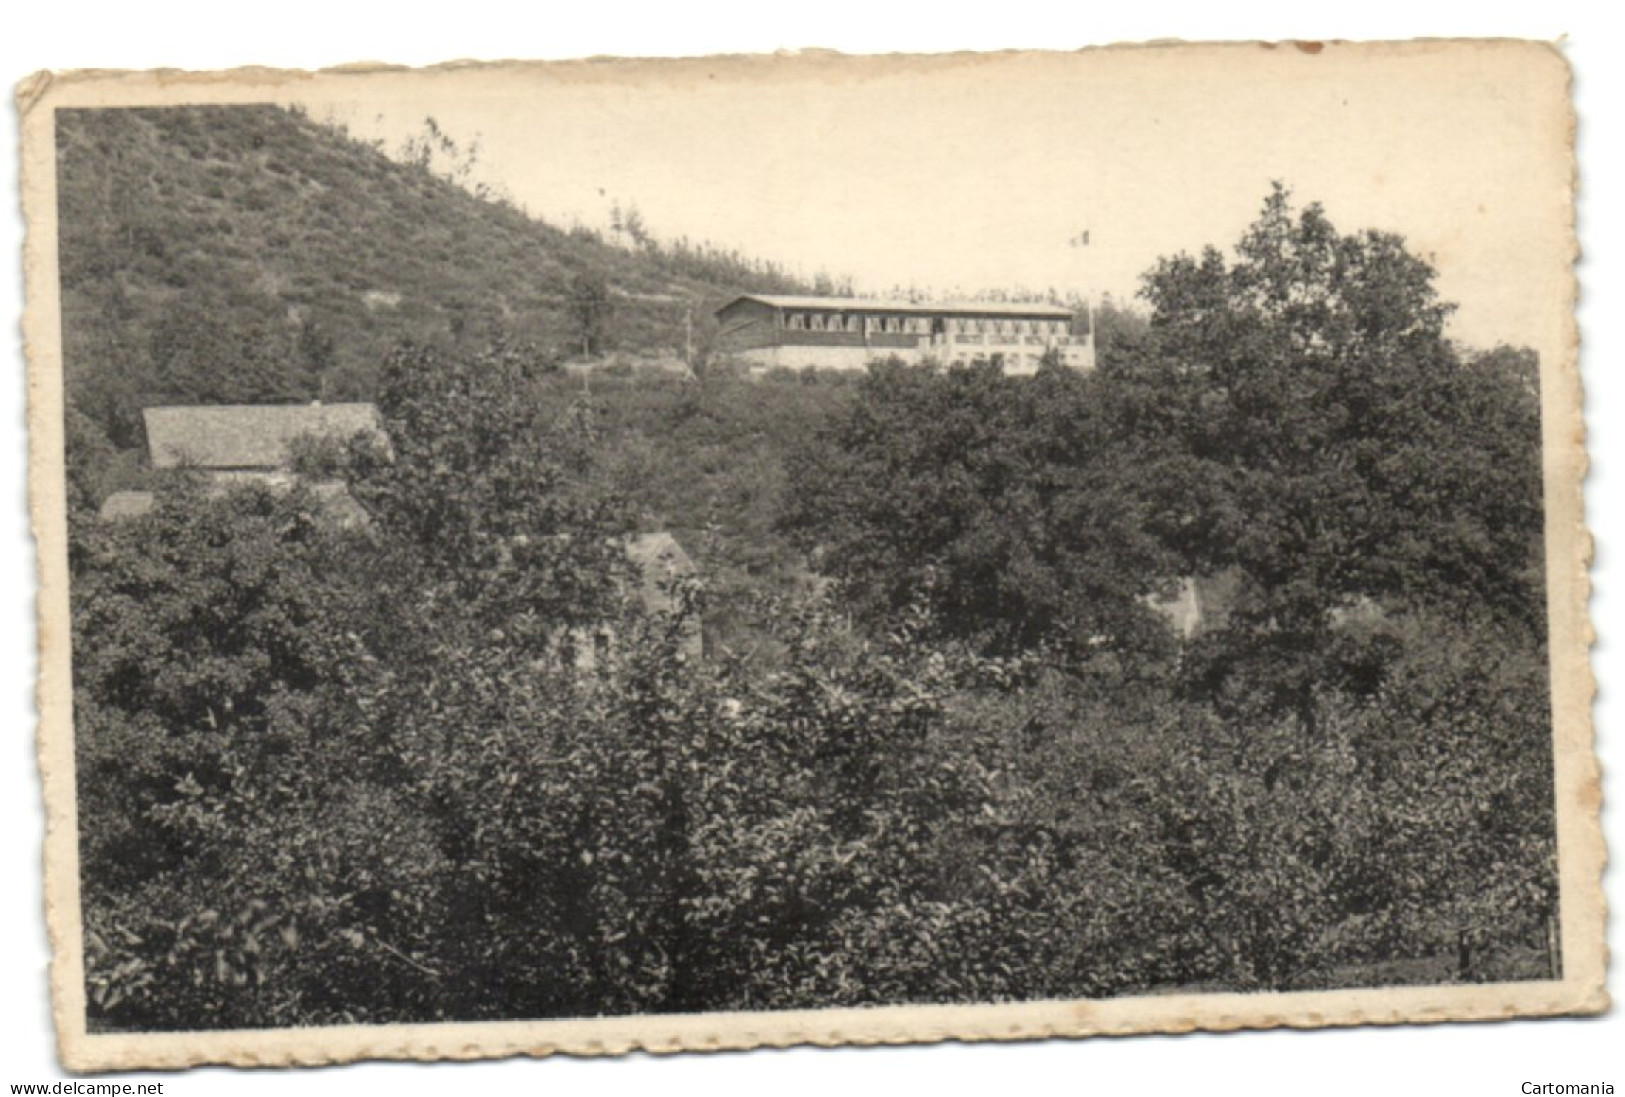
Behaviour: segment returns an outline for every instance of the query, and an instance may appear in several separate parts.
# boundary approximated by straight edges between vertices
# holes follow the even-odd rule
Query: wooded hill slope
[[[681,348],[690,306],[702,351],[715,307],[736,291],[808,291],[777,267],[704,246],[663,244],[640,234],[637,247],[613,247],[592,230],[556,228],[502,201],[485,200],[421,163],[404,163],[299,113],[271,105],[62,111],[57,114],[61,275],[65,363],[72,400],[122,448],[139,442],[139,407],[160,402],[253,402],[372,396],[378,365],[399,341],[483,343],[498,331],[561,356],[583,348],[669,355]]]

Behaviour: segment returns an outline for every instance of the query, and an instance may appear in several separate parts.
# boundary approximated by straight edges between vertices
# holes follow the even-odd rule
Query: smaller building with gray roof
[[[344,444],[360,434],[389,449],[378,410],[372,403],[314,404],[300,405],[157,406],[143,410],[150,464],[156,470],[190,469],[204,475],[211,493],[223,492],[236,485],[259,484],[281,491],[290,490],[298,480],[291,467],[296,442],[301,439]],[[369,517],[341,480],[319,480],[308,484],[320,512],[336,526],[352,529],[366,527]],[[104,522],[134,519],[152,512],[156,501],[152,491],[120,491],[106,497],[98,511]]]
[[[385,436],[377,407],[370,403],[312,404],[298,405],[159,406],[143,410],[150,461],[154,469],[194,468],[220,478],[263,477],[288,470],[294,440],[305,437],[342,443],[360,434],[384,442]]]

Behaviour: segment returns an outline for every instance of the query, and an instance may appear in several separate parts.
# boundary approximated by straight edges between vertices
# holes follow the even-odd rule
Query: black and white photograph
[[[19,88],[27,237],[31,492],[40,581],[39,692],[54,1009],[71,1070],[983,1039],[1593,1014],[1606,1008],[1599,782],[1592,742],[1569,62],[1551,43],[1289,43],[885,57],[791,55],[282,72],[41,74]]]

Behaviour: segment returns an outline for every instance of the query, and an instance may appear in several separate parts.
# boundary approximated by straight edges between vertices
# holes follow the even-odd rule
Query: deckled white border
[[[1586,572],[1590,548],[1583,526],[1580,490],[1585,461],[1578,378],[1572,353],[1543,376],[1554,678],[1559,744],[1557,769],[1566,978],[1560,982],[1282,994],[1181,996],[963,1007],[918,1007],[465,1025],[403,1026],[148,1036],[90,1036],[83,1032],[68,680],[62,477],[60,345],[56,294],[52,107],[132,103],[232,102],[266,98],[272,89],[303,81],[446,80],[466,65],[379,76],[376,68],[313,73],[250,70],[205,74],[79,74],[37,78],[18,89],[24,124],[24,198],[30,217],[27,244],[29,379],[33,510],[40,564],[40,754],[48,811],[46,894],[54,949],[54,1000],[62,1057],[71,1068],[90,1070],[221,1062],[247,1064],[339,1062],[358,1058],[474,1058],[523,1054],[613,1054],[637,1048],[661,1051],[788,1045],[1026,1039],[1045,1036],[1437,1021],[1597,1011],[1606,1005],[1598,786],[1589,719],[1592,684],[1587,661]],[[795,59],[708,59],[689,65],[816,66],[836,80],[856,66],[953,64],[952,58],[896,58],[874,61],[818,56]],[[679,71],[680,62],[617,63],[620,74],[653,82]],[[1527,46],[1476,42],[1451,49],[1523,49],[1529,64],[1563,64],[1558,54]],[[1441,48],[1431,45],[1331,46],[1334,51]],[[1257,46],[1153,47],[1206,53]],[[511,78],[518,67],[485,67],[479,74]],[[606,62],[572,70],[602,78]],[[569,73],[572,66],[550,66],[549,74]]]

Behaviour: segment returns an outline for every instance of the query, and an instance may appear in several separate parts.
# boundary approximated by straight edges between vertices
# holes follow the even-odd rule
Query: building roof
[[[99,516],[104,521],[112,521],[140,517],[150,513],[154,505],[154,494],[149,491],[126,490],[112,493],[103,502],[99,510]]]
[[[676,608],[668,591],[661,586],[675,578],[688,576],[698,573],[695,564],[670,532],[662,530],[627,537],[625,550],[627,557],[638,569],[639,589],[638,594],[645,608],[651,612],[668,612]]]
[[[875,298],[789,295],[744,294],[736,298],[717,311],[721,313],[743,301],[754,301],[779,309],[804,309],[922,315],[942,315],[976,317],[1004,317],[1070,319],[1074,313],[1068,308],[1040,302],[933,302]]]
[[[156,468],[172,468],[184,464],[206,469],[277,468],[287,464],[289,443],[298,436],[311,435],[343,440],[361,432],[384,437],[377,409],[372,403],[336,404],[220,406],[174,406],[145,408],[144,415],[151,464]]]
[[[316,501],[319,512],[325,519],[342,529],[367,529],[371,523],[371,517],[364,507],[353,497],[345,483],[337,481],[323,481],[312,484],[310,489]]]

